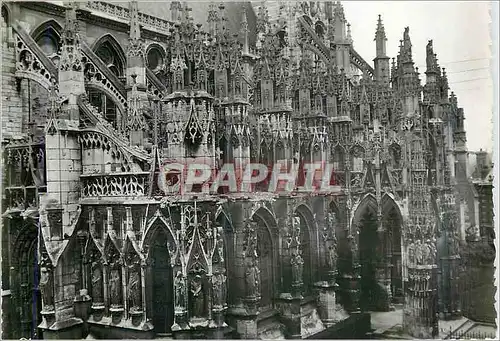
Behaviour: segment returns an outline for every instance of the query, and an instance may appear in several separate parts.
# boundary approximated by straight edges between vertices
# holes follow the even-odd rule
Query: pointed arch
[[[41,36],[48,30],[55,33],[57,36],[59,41],[63,28],[62,25],[54,19],[50,19],[45,21],[32,30],[31,34],[30,34],[32,38],[36,41]]]
[[[177,258],[176,256],[178,251],[176,239],[172,230],[171,224],[158,208],[153,216],[148,221],[140,244],[142,250],[145,250],[146,254],[147,265],[145,273],[145,291],[146,313],[147,317],[151,319],[157,333],[169,333],[174,320],[174,270]]]
[[[363,224],[363,220],[366,215],[377,217],[378,211],[378,206],[376,198],[372,193],[368,193],[353,207],[351,215],[351,234],[355,237],[359,248],[359,239],[358,241],[360,231],[359,231]]]
[[[274,217],[268,209],[264,207],[260,207],[254,212],[250,218],[252,221],[256,222],[258,227],[257,232],[257,252],[259,256],[260,268],[261,297],[260,304],[262,310],[270,309],[274,307],[274,297],[278,292],[278,286],[277,288],[279,269],[278,261],[279,253],[279,234],[276,221]]]
[[[140,248],[143,249],[148,247],[151,242],[151,240],[157,230],[160,229],[164,230],[170,238],[169,239],[175,243],[176,239],[172,229],[171,225],[165,217],[161,212],[159,208],[151,219],[147,222],[145,230],[140,243]]]
[[[317,225],[312,210],[306,204],[302,203],[295,208],[294,215],[298,215],[301,221],[300,228],[300,238],[302,250],[302,256],[304,261],[303,278],[304,290],[306,294],[311,293],[313,288],[313,284],[319,279],[319,253],[320,251]]]
[[[405,260],[403,242],[404,222],[400,207],[394,199],[393,195],[389,193],[385,193],[382,197],[381,202],[381,209],[382,217],[381,226],[384,231],[385,241],[383,245],[383,251],[386,255],[390,255],[389,259],[391,263],[390,278],[392,300],[400,302],[403,298],[404,294],[403,285],[403,265]]]
[[[9,7],[4,3],[3,2],[1,9],[1,14],[3,22],[4,24],[5,22],[6,26],[10,26],[10,21],[12,17],[11,11]]]
[[[38,289],[39,278],[37,253],[38,232],[37,225],[17,217],[3,220],[6,229],[9,227],[9,232],[19,228],[18,234],[13,237],[14,241],[11,258],[10,283],[10,289],[12,292],[12,303],[18,308],[12,316],[13,320],[12,327],[19,331],[18,337],[32,338],[36,337],[37,326],[41,321],[41,317],[40,312],[42,308],[40,293]]]
[[[122,48],[120,43],[115,39],[111,33],[105,34],[95,41],[92,47],[92,50],[116,76],[121,77],[124,75],[127,62],[126,56]]]
[[[60,43],[62,28],[62,26],[56,21],[52,19],[41,24],[36,28],[32,31],[31,36],[44,53],[54,64],[57,67],[59,63],[59,51],[61,46]]]

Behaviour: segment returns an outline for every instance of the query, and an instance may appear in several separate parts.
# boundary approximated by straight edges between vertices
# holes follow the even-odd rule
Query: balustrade
[[[88,1],[85,6],[88,10],[102,12],[106,14],[117,18],[123,20],[130,21],[130,12],[128,8],[125,8],[118,5],[102,1]],[[139,21],[145,28],[157,30],[168,35],[170,34],[170,29],[173,28],[173,23],[167,20],[158,18],[144,13],[139,13]]]
[[[99,175],[81,175],[82,184],[81,197],[119,196],[144,196],[147,192],[148,180],[149,172],[140,172],[142,173],[127,174]]]

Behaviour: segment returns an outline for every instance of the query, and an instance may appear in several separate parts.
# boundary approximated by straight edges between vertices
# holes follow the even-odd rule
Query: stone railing
[[[130,14],[129,9],[118,5],[102,1],[88,1],[85,5],[86,9],[91,11],[102,12],[102,13],[128,22],[130,19]],[[139,21],[145,28],[154,30],[159,31],[164,34],[169,35],[170,33],[170,29],[174,26],[172,22],[143,13],[139,13]]]
[[[111,196],[116,197],[131,197],[144,196],[147,192],[149,173],[147,172],[140,172],[142,173],[127,174],[105,174],[85,175],[81,175],[82,185],[81,192],[82,198],[88,198],[107,197]]]

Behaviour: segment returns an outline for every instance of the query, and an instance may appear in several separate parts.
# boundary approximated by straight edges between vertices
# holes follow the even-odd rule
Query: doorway
[[[167,334],[171,332],[171,327],[174,321],[173,279],[173,275],[168,248],[168,242],[167,233],[162,229],[158,229],[152,239],[151,245],[152,275],[152,310],[153,323],[156,334]]]

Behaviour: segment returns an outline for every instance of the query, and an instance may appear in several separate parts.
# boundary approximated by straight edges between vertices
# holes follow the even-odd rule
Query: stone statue
[[[296,283],[302,283],[303,281],[303,266],[304,262],[303,259],[299,253],[297,252],[292,255],[291,263],[292,267],[292,274],[293,282]]]
[[[46,267],[41,267],[41,276],[39,285],[41,292],[42,296],[42,300],[45,310],[53,310],[54,306],[53,297],[53,287],[52,276]]]
[[[110,290],[111,304],[114,305],[118,305],[121,303],[120,292],[121,281],[120,278],[120,270],[118,269],[112,269],[110,273]]]
[[[327,218],[328,223],[328,227],[332,233],[335,233],[336,218],[336,214],[333,212],[329,212]]]
[[[410,265],[415,263],[415,246],[413,242],[411,242],[408,246],[408,257]]]
[[[337,264],[337,248],[335,243],[331,243],[333,244],[329,246],[327,257],[327,265],[332,271],[336,270]]]
[[[432,40],[429,40],[427,45],[426,48],[426,65],[429,70],[433,68],[434,67],[433,62],[433,51]]]
[[[416,241],[415,250],[415,262],[417,265],[421,265],[423,261],[423,254],[422,245],[420,240],[418,240]]]
[[[103,294],[102,287],[102,271],[100,266],[96,263],[97,264],[93,264],[92,277],[92,286],[91,290],[92,296],[94,302],[101,302],[103,301],[102,292]]]
[[[227,304],[227,277],[225,273],[226,270],[224,268],[223,270],[220,274],[221,284],[222,302],[223,306],[226,306]]]
[[[203,317],[205,308],[205,301],[203,289],[202,279],[200,275],[195,275],[191,282],[191,305],[192,307],[191,312],[191,316],[196,317]]]
[[[129,273],[128,290],[128,294],[130,298],[131,304],[131,308],[140,308],[141,306],[141,294],[140,277],[139,273],[136,269],[132,268],[130,274]]]
[[[179,270],[176,275],[174,283],[175,291],[175,307],[184,307],[185,305],[185,281],[183,276],[181,272]]]
[[[350,239],[350,245],[352,258],[353,262],[357,262],[358,260],[359,255],[358,252],[358,248],[356,240],[357,239],[353,236],[351,236]]]
[[[223,305],[223,289],[222,284],[223,286],[223,280],[222,278],[223,274],[219,273],[213,275],[212,280],[213,303],[214,306],[217,306],[222,307]]]
[[[257,296],[259,293],[259,283],[260,279],[258,278],[259,276],[259,271],[257,266],[255,260],[251,260],[247,265],[247,269],[245,273],[245,279],[247,292],[247,296]]]

